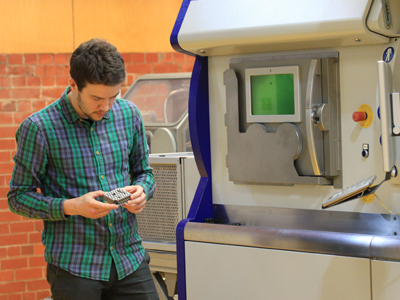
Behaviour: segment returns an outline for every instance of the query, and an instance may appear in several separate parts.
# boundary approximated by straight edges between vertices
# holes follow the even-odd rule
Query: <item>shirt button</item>
[[[92,131],[95,129],[91,128],[91,132]]]
[[[99,151],[96,151],[96,154],[99,155]]]
[[[113,250],[113,247],[109,248],[112,250]]]
[[[104,179],[104,177],[105,176],[101,175],[101,179]]]
[[[112,227],[112,223],[110,223],[110,227]]]

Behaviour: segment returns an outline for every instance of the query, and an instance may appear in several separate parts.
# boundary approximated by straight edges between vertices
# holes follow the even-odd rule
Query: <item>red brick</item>
[[[17,233],[30,232],[35,231],[35,229],[34,222],[32,221],[23,221],[25,222],[11,223],[10,226],[11,233]]]
[[[36,65],[37,63],[37,54],[24,54],[25,62],[25,64],[29,64]]]
[[[0,246],[4,246],[28,244],[28,234],[26,233],[20,233],[22,234],[4,235],[0,240]]]
[[[42,236],[41,232],[36,232],[34,233],[29,233],[29,243],[32,244],[37,243],[41,243],[41,236]]]
[[[7,64],[7,60],[8,56],[4,54],[0,54],[0,64]]]
[[[40,232],[44,229],[44,225],[42,220],[36,220],[34,221],[35,231]]]
[[[184,62],[186,61],[185,57],[186,55],[184,54],[175,52],[174,54],[173,52],[173,61],[176,62]]]
[[[67,62],[67,54],[55,54],[53,55],[54,63],[55,64],[66,64]]]
[[[0,235],[7,234],[9,234],[10,233],[9,224],[7,223],[0,223]]]
[[[11,90],[9,89],[0,89],[0,99],[11,99]]]
[[[146,53],[146,62],[149,63],[157,63],[159,61],[158,57],[158,53]]]
[[[12,174],[14,167],[14,163],[0,163],[0,170],[1,170],[3,174]],[[0,214],[1,216],[1,211]]]
[[[192,63],[183,63],[181,64],[180,65],[180,71],[183,72],[192,72],[194,64]]]
[[[135,63],[144,63],[145,59],[144,53],[132,53],[132,62]]]
[[[20,281],[34,279],[43,279],[42,268],[30,268],[28,269],[24,269],[16,270],[15,273],[15,277],[16,281]]]
[[[41,84],[40,79],[42,78],[38,77],[28,77],[27,80],[27,85],[30,86],[40,86]]]
[[[19,101],[18,104],[18,111],[30,111],[31,113],[32,109],[32,101],[22,100],[24,101]]]
[[[5,112],[9,112],[16,111],[16,105],[15,101],[11,101],[13,102],[6,102],[2,103],[2,108],[1,110]]]
[[[159,58],[161,59],[158,61],[166,63],[167,62],[172,62],[172,53],[160,53]]]
[[[154,73],[174,73],[179,71],[178,66],[174,64],[154,64],[153,67]]]
[[[13,257],[22,255],[21,254],[21,250],[20,246],[17,246],[13,247],[9,247],[7,251],[8,258],[9,257]]]
[[[20,292],[24,292],[26,288],[26,284],[23,282],[11,282],[7,283],[0,283],[0,290],[1,292],[6,294]]]
[[[8,300],[8,296],[3,294],[4,295],[0,295],[0,300]]]
[[[34,254],[37,255],[43,255],[45,250],[45,248],[43,244],[37,244],[39,245],[34,245]],[[31,263],[31,258],[29,262],[31,267],[36,265],[32,264]],[[42,256],[43,260],[45,259]],[[38,262],[36,259],[36,263]],[[33,261],[32,263],[34,263]]]
[[[190,63],[194,64],[194,63],[196,59],[196,57],[195,56],[185,55],[186,61],[186,62],[190,62]]]
[[[17,76],[12,78],[12,83],[14,87],[17,87],[26,86],[26,83],[27,81],[25,76]]]
[[[46,263],[42,251],[41,255],[42,254],[41,256],[33,257],[29,257],[29,267],[42,267],[47,265],[47,263]],[[44,246],[43,247],[44,249]]]
[[[0,65],[0,75],[6,75],[8,74],[8,70],[6,66],[7,65]]]
[[[22,65],[20,66],[12,66],[8,67],[8,74],[11,75],[30,76],[32,76],[34,73],[34,67],[32,66],[28,66]]]
[[[56,99],[60,98],[62,94],[65,90],[64,88],[47,88],[42,90],[42,94],[43,98],[51,98]]]
[[[43,280],[39,280],[29,281],[27,283],[27,290],[30,291],[37,291],[47,289],[49,289],[49,285],[47,281],[44,278]]]
[[[14,120],[16,124],[20,124],[21,123],[26,119],[33,113],[31,112],[18,112],[14,114]]]
[[[35,112],[40,110],[46,107],[46,101],[44,100],[35,100],[37,101],[33,101],[33,111],[35,111]]]
[[[6,271],[0,271],[0,282],[14,281],[14,272],[13,270],[10,270]]]
[[[131,63],[132,61],[132,54],[130,53],[121,53],[121,55],[123,59],[125,64],[127,63]]]
[[[8,300],[21,300],[22,298],[22,294],[11,294],[7,297],[9,297]]]
[[[151,65],[147,64],[133,64],[131,65],[127,65],[127,72],[129,73],[146,74],[152,73],[152,69]]]
[[[15,139],[2,139],[0,140],[1,150],[11,150],[16,149],[16,144]],[[3,160],[2,162],[4,162]]]
[[[56,76],[56,85],[59,86],[63,86],[67,87],[69,84],[69,78],[71,77],[63,75],[65,76]]]
[[[35,293],[33,292],[29,292],[31,293],[23,293],[22,298],[23,296],[23,300],[32,300],[39,299],[41,300],[46,298],[37,298]]]
[[[19,221],[21,220],[21,216],[18,215],[13,213],[10,211],[6,211],[4,212],[0,212],[0,218],[1,222],[6,222]],[[1,243],[3,239],[0,239],[0,245]],[[27,234],[25,234],[26,238],[27,240]]]
[[[22,54],[10,54],[8,58],[9,59],[8,63],[11,65],[22,64],[23,62],[23,58]]]
[[[39,64],[51,64],[53,63],[53,59],[51,54],[39,54]]]
[[[38,99],[40,96],[40,89],[38,88],[31,88],[19,89],[15,88],[17,89],[13,89],[12,93],[13,97],[13,99]]]
[[[0,162],[11,162],[11,155],[10,151],[0,151]],[[0,199],[1,198],[7,197],[3,195],[2,196],[2,192],[1,188],[2,189],[4,188],[0,187]],[[2,139],[1,141],[0,139],[0,145],[1,143]]]
[[[2,88],[7,87],[11,87],[11,78],[9,77],[4,76],[0,76],[0,87]]]
[[[34,253],[34,247],[33,245],[29,245],[27,246],[21,246],[21,255],[33,255]]]
[[[54,86],[55,80],[54,76],[43,76],[42,79],[42,86]]]
[[[136,76],[134,75],[127,75],[127,85],[129,86],[133,84],[136,79]]]
[[[64,67],[63,71],[63,75],[67,75],[70,76],[70,66],[68,65]]]
[[[3,247],[1,248],[0,249],[0,258],[5,258],[7,255],[7,248]]]
[[[13,117],[12,113],[8,112],[0,112],[0,124],[12,124],[13,122]]]
[[[1,200],[0,198],[0,210],[5,210],[9,209],[8,203],[7,199],[6,199]]]
[[[15,259],[11,259],[1,260],[0,262],[1,266],[1,270],[10,270],[27,268],[29,266],[27,265],[28,259],[26,258],[13,258]]]
[[[56,65],[48,65],[40,66],[40,65],[36,67],[36,75],[39,76],[47,76],[64,75],[64,71],[65,67],[64,66]]]
[[[37,298],[35,299],[45,299],[50,297],[51,295],[50,291],[49,290],[47,291],[40,291],[36,292],[36,296]],[[50,287],[49,285],[49,287],[48,290]]]

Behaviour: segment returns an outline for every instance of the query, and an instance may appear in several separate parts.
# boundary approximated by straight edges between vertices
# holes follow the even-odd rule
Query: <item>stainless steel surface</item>
[[[214,220],[222,224],[194,223],[188,223],[185,228],[185,240],[234,245],[316,253],[389,260],[400,261],[400,240],[397,236],[400,232],[400,221],[398,217],[392,215],[309,210],[255,207],[214,205]]]
[[[188,223],[185,228],[185,240],[212,243],[265,248],[293,251],[312,252],[317,253],[358,257],[370,257],[370,245],[373,237],[369,235],[337,233],[291,229],[273,228],[250,226],[244,226],[224,225],[201,223]]]
[[[316,210],[266,207],[243,206],[233,205],[213,205],[214,218],[218,220],[220,223],[231,224],[239,223],[248,226],[259,226],[289,229],[310,230],[324,231],[346,233],[363,234],[377,236],[394,236],[394,232],[400,233],[400,218],[389,214],[376,214],[364,213],[344,212],[329,210]]]

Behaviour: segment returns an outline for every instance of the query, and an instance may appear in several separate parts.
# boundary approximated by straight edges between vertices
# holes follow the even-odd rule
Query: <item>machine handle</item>
[[[380,107],[381,131],[382,135],[381,138],[382,146],[383,162],[383,166],[384,172],[390,172],[395,164],[395,141],[391,136],[392,130],[391,109],[390,100],[391,94],[393,90],[392,87],[392,77],[390,65],[383,61],[377,61],[378,71],[378,91]]]
[[[308,145],[308,149],[310,156],[311,161],[314,175],[321,176],[322,174],[318,160],[316,152],[316,141],[314,137],[313,127],[317,111],[313,106],[313,102],[314,82],[315,74],[317,69],[318,61],[317,59],[313,59],[311,62],[308,78],[308,81],[306,95],[306,129]]]

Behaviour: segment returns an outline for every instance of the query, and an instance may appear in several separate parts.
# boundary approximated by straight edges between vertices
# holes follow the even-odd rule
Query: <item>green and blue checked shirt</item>
[[[121,206],[117,209],[113,210],[106,216],[95,220],[79,216],[65,216],[63,210],[63,202],[67,199],[75,198],[96,190],[108,191],[130,185],[141,185],[149,200],[152,196],[155,188],[154,178],[149,163],[144,128],[140,113],[134,103],[117,98],[111,109],[101,121],[91,123],[80,118],[71,105],[67,97],[68,87],[60,99],[42,110],[26,119],[17,130],[17,152],[14,158],[15,164],[8,195],[9,208],[14,212],[29,218],[42,219],[44,223],[42,241],[45,247],[45,261],[60,267],[75,275],[96,280],[108,280],[113,260],[120,280],[136,270],[143,260],[144,252],[138,232],[136,216]],[[39,187],[42,193],[36,192]],[[97,201],[103,201],[101,196]]]

